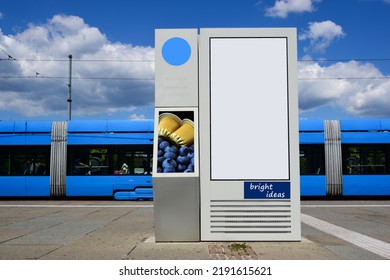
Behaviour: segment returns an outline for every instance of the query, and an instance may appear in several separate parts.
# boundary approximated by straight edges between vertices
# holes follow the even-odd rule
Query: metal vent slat
[[[281,233],[290,233],[292,225],[291,216],[291,201],[279,200],[232,200],[226,201],[210,200],[210,233],[254,233],[258,234]]]

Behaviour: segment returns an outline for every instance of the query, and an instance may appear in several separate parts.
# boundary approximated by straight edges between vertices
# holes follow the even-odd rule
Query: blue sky
[[[113,0],[109,1],[73,0],[2,0],[0,4],[0,120],[27,119],[62,120],[67,118],[68,79],[69,71],[68,55],[73,54],[72,73],[72,119],[133,119],[152,118],[154,113],[154,30],[161,28],[296,27],[298,36],[298,80],[300,117],[308,119],[390,118],[390,0],[234,0],[230,1],[214,0],[151,0],[139,1]]]

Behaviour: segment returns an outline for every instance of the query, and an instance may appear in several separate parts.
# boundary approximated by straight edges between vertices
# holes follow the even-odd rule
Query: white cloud
[[[9,119],[15,117],[22,119],[38,119],[54,118],[65,119],[67,115],[68,76],[69,68],[68,54],[73,54],[72,107],[73,118],[108,118],[112,115],[120,114],[125,118],[138,119],[151,118],[144,113],[154,109],[154,48],[111,42],[97,28],[89,26],[80,17],[57,15],[42,25],[30,25],[23,31],[13,35],[5,35],[0,31],[0,48],[21,61],[0,60],[0,77],[20,77],[16,78],[0,78],[0,119]],[[298,63],[299,77],[299,93],[300,111],[305,112],[327,106],[338,107],[354,116],[365,117],[390,117],[390,79],[370,79],[384,76],[373,64],[353,61],[330,64],[314,62]],[[344,36],[342,30],[336,31],[332,28],[316,28],[313,23],[310,29],[301,36],[314,42],[327,39],[330,43],[336,37]],[[6,59],[7,55],[0,50],[0,58]],[[53,79],[41,78],[42,75],[57,78]],[[41,74],[36,79],[34,70]],[[354,77],[367,79],[341,79]],[[106,79],[85,79],[101,77]]]
[[[266,9],[266,15],[272,17],[278,17],[285,18],[287,17],[289,13],[295,13],[312,12],[315,10],[314,3],[322,1],[320,0],[276,0],[274,6],[270,7]]]
[[[317,52],[323,53],[326,49],[335,39],[344,37],[346,35],[343,31],[341,26],[336,24],[329,20],[319,22],[310,22],[308,29],[302,32],[299,36],[299,40],[310,40],[310,48],[305,50],[311,50]]]
[[[386,79],[380,71],[373,65],[369,63],[360,63],[353,60],[348,62],[341,62],[325,66],[315,62],[299,62],[299,104],[301,112],[313,110],[323,106],[329,106],[336,107],[349,114],[356,117],[381,117],[390,118],[390,80]]]
[[[0,32],[0,47],[6,52],[0,51],[0,58],[7,58],[7,52],[18,61],[0,60],[0,77],[19,77],[11,79],[1,79],[0,88],[0,107],[2,112],[0,119],[4,119],[16,111],[19,118],[38,116],[43,119],[48,116],[60,114],[67,118],[67,103],[69,66],[68,55],[73,54],[72,73],[72,115],[79,117],[98,114],[102,116],[120,112],[129,112],[137,108],[154,107],[154,49],[150,47],[110,42],[98,29],[85,23],[82,18],[75,16],[56,15],[44,24],[40,25],[31,24],[23,31],[13,35],[6,35]],[[38,78],[34,78],[35,72],[39,72]],[[21,77],[33,77],[28,79]]]
[[[128,118],[128,119],[133,120],[141,120],[145,119],[145,116],[143,114],[139,115],[135,114],[131,114]]]

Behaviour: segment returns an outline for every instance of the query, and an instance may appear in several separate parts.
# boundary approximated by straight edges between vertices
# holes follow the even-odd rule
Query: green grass
[[[237,251],[241,250],[246,251],[247,245],[244,243],[233,243],[229,245],[228,244],[228,248],[232,251]]]

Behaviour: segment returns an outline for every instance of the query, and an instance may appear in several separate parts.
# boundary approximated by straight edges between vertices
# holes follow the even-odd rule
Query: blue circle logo
[[[162,47],[162,56],[165,61],[169,64],[175,66],[179,66],[184,64],[187,62],[191,55],[191,48],[188,42],[182,38],[176,37],[174,37],[167,40]]]

